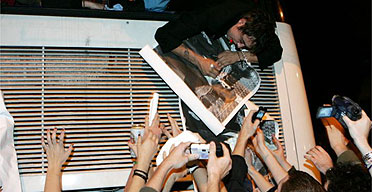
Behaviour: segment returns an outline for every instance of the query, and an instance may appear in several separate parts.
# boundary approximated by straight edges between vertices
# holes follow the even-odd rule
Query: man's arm
[[[198,67],[201,72],[205,75],[212,76],[210,77],[215,77],[218,75],[221,68],[219,66],[215,61],[209,58],[204,57],[196,53],[190,49],[188,48],[183,44],[172,50],[172,52],[181,57],[182,57]]]
[[[189,147],[190,143],[189,142],[187,143],[182,143],[180,144],[171,151],[169,155],[159,166],[156,170],[154,174],[150,179],[146,185],[146,186],[156,190],[156,191],[160,191],[164,182],[165,179],[170,170],[180,168],[184,165],[189,161],[196,160],[199,156],[195,154],[190,154],[186,153],[186,149]]]

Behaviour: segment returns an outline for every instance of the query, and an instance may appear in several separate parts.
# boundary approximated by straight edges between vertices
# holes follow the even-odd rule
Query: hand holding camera
[[[345,128],[349,128],[343,119],[343,116],[347,116],[350,120],[355,121],[361,119],[362,115],[362,110],[360,106],[349,98],[344,96],[335,95],[332,99],[332,104],[331,106],[327,106],[319,107],[318,110],[316,117],[319,118],[326,118],[333,117],[338,120],[339,123]]]

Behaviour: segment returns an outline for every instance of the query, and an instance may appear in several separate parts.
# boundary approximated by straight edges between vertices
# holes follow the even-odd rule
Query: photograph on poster
[[[154,69],[159,75],[202,121],[211,129],[205,121],[208,116],[206,113],[211,113],[219,123],[225,126],[251,96],[258,90],[260,83],[260,79],[259,75],[255,69],[251,67],[249,63],[240,61],[227,66],[222,69],[217,77],[213,78],[209,76],[204,76],[196,66],[185,59],[171,52],[167,53],[163,53],[158,45],[151,51],[144,48],[139,52],[144,58]],[[184,44],[193,51],[205,57],[217,60],[217,55],[222,52],[229,49],[228,43],[223,38],[217,39],[209,39],[206,35],[200,34],[186,40]],[[160,58],[162,62],[158,62],[153,59],[155,55],[151,56],[149,55],[154,54]],[[189,89],[176,89],[183,83]],[[190,94],[194,95],[196,99],[194,101],[189,98]],[[207,110],[197,110],[204,107]],[[170,71],[164,71],[165,68],[170,69]],[[178,79],[182,81],[174,81]],[[195,107],[201,104],[202,106]],[[148,53],[154,51],[154,53]]]

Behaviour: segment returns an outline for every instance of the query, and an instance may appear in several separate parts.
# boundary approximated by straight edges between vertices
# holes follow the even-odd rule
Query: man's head
[[[268,15],[262,11],[258,10],[253,10],[243,15],[239,21],[233,26],[228,30],[227,34],[228,38],[232,40],[236,44],[238,48],[247,48],[250,52],[255,53],[261,52],[268,43],[275,33],[275,25],[270,19]]]
[[[299,171],[291,171],[288,176],[288,177],[283,179],[279,184],[278,189],[279,192],[324,192],[326,191],[319,182],[312,177],[312,176],[305,172]]]
[[[371,178],[369,174],[360,164],[344,163],[339,163],[331,169],[326,172],[327,184],[327,191],[332,192],[340,192],[344,191],[351,192],[355,192],[368,191],[371,189],[371,185],[370,181]]]

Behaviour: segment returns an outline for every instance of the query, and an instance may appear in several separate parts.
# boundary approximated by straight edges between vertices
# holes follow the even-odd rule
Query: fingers
[[[55,144],[57,143],[56,138],[57,130],[58,129],[54,128],[52,134],[52,143]]]
[[[52,144],[50,132],[50,129],[47,129],[47,139],[48,145]]]
[[[264,136],[262,130],[259,128],[257,128],[257,143],[260,144],[264,144]]]
[[[174,137],[168,132],[170,131],[166,130],[166,127],[165,129],[163,125],[162,130],[162,132],[169,138],[167,139],[172,138]]]
[[[44,150],[47,151],[47,147],[46,146],[44,137],[42,135],[41,139],[41,143]]]
[[[63,129],[60,134],[58,138],[59,138],[58,143],[62,145],[63,145],[64,138],[65,134],[65,130]]]
[[[211,142],[210,143],[209,152],[210,152],[209,156],[212,157],[210,156],[215,157],[216,157],[216,145],[214,141],[213,141]]]
[[[149,117],[147,114],[145,117],[145,131],[149,129]]]
[[[312,161],[314,164],[316,161],[316,160],[312,155],[306,154],[304,155],[305,159]]]
[[[273,133],[272,138],[272,139],[274,143],[277,148],[277,149],[281,149],[282,147],[281,143],[280,142],[275,136]]]
[[[140,134],[138,136],[137,142],[135,144],[139,146],[142,144],[142,138]],[[149,132],[148,136],[152,133],[150,132]]]
[[[133,150],[135,148],[135,144],[130,141],[128,143],[129,148]]]
[[[169,113],[167,113],[168,119],[170,123],[172,129],[172,133],[174,137],[175,137],[181,133],[182,132],[179,128],[176,120],[171,117]]]
[[[227,156],[226,155],[230,156],[229,153],[229,151],[226,145],[225,144],[221,144],[222,146],[223,152],[223,156]]]
[[[73,145],[71,144],[70,143],[69,147],[66,152],[68,153],[66,153],[68,158],[69,154],[70,155],[73,149]]]
[[[160,117],[158,113],[156,113],[154,119],[152,121],[151,126],[154,127],[158,127],[160,122]]]
[[[198,160],[197,159],[199,158],[199,154],[188,154],[187,157],[188,157],[188,161]]]

